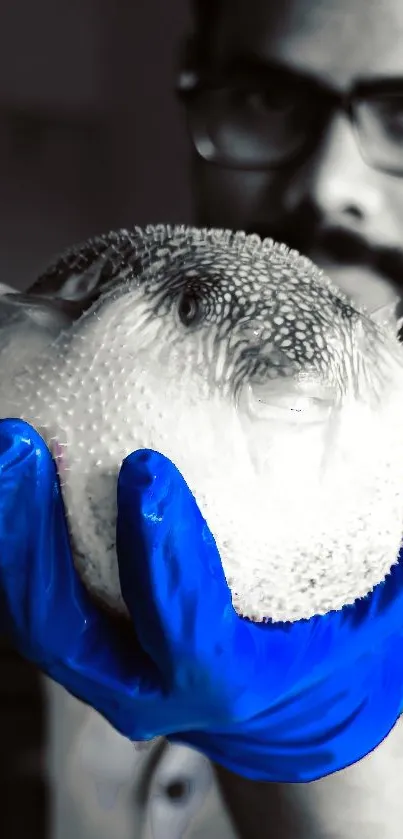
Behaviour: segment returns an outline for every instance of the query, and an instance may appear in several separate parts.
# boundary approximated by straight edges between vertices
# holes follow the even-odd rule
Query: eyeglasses
[[[189,71],[181,73],[178,82],[178,93],[186,108],[190,135],[198,154],[207,161],[229,168],[245,170],[275,169],[287,165],[298,157],[309,153],[319,141],[334,110],[341,109],[349,117],[362,158],[371,167],[389,174],[403,176],[403,79],[371,83],[358,83],[348,93],[341,95],[325,86],[298,76],[292,72],[276,68],[272,70],[265,68],[263,73],[214,79]]]

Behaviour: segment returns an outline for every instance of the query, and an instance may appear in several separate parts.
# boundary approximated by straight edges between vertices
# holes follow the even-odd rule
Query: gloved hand
[[[17,420],[0,421],[0,625],[20,652],[77,697],[95,708],[119,731],[134,741],[161,735],[193,746],[228,769],[252,779],[271,781],[311,781],[361,759],[387,735],[400,713],[403,679],[403,592],[402,563],[396,564],[387,580],[368,597],[338,612],[298,622],[254,624],[236,615],[215,543],[182,476],[165,457],[148,450],[133,453],[123,462],[118,483],[117,549],[122,592],[133,622],[126,633],[91,601],[73,567],[62,500],[54,462],[41,437],[29,425]]]

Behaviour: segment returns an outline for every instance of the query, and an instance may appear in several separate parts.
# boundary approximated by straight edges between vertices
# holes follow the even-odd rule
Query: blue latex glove
[[[338,612],[298,622],[256,625],[235,615],[216,546],[191,494],[177,469],[164,457],[149,450],[135,452],[123,462],[118,485],[117,543],[122,592],[134,623],[127,634],[93,604],[73,568],[60,489],[53,460],[41,437],[29,426],[17,420],[0,421],[0,624],[20,652],[75,695],[99,711],[116,729],[135,741],[160,735],[192,745],[217,762],[248,778],[270,781],[311,781],[348,765],[369,752],[389,733],[400,712],[403,681],[403,563],[396,564],[387,580],[368,597]]]

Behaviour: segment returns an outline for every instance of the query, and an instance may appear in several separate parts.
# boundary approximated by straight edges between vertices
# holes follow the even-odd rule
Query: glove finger
[[[130,626],[126,632],[93,603],[78,576],[72,562],[68,532],[55,464],[42,438],[29,425],[18,420],[1,420],[0,425],[0,626],[9,636],[19,651],[78,697],[99,710],[118,728],[130,728],[137,738],[155,736],[153,720],[163,725],[163,700],[156,667],[141,647]]]
[[[133,620],[141,645],[153,658],[169,685],[180,677],[186,678],[204,661],[210,660],[212,655],[218,660],[224,653],[224,642],[230,650],[237,617],[232,607],[231,594],[225,578],[219,554],[213,538],[184,479],[176,468],[167,458],[149,449],[132,453],[123,463],[118,483],[117,549],[122,593]]]
[[[216,726],[247,719],[264,711],[268,703],[275,702],[294,686],[303,671],[301,661],[315,627],[306,621],[295,625],[266,623],[255,624],[238,616],[232,606],[231,595],[214,540],[183,477],[169,460],[156,452],[145,450],[133,453],[123,462],[118,483],[117,547],[122,594],[133,620],[141,645],[157,664],[167,690],[179,687],[186,698],[188,715]]]

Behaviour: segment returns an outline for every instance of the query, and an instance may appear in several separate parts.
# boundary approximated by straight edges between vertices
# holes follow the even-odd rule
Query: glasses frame
[[[316,136],[308,136],[298,149],[280,161],[263,165],[249,165],[242,163],[238,164],[218,155],[213,157],[204,155],[200,148],[200,120],[198,125],[196,106],[200,96],[212,91],[234,87],[237,83],[246,84],[245,76],[235,76],[210,74],[188,67],[179,72],[176,88],[177,95],[186,112],[188,130],[194,147],[199,156],[209,163],[224,168],[243,171],[269,171],[285,168],[299,158],[308,156],[318,144],[331,114],[338,110],[346,115],[353,129],[359,151],[364,162],[371,168],[396,177],[403,177],[403,143],[402,147],[402,166],[377,164],[367,158],[362,141],[362,131],[359,124],[358,115],[360,105],[370,103],[371,99],[388,98],[399,95],[403,98],[403,77],[370,81],[357,80],[347,91],[340,92],[316,80],[297,76],[294,72],[280,70],[280,75],[295,79],[295,83],[315,98],[321,100],[326,117]],[[265,87],[256,73],[249,81],[257,83],[263,92]]]

